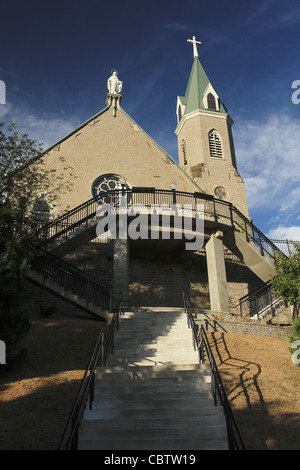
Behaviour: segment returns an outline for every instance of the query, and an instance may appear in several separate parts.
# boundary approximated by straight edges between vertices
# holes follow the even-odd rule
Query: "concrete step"
[[[151,365],[175,365],[178,361],[178,357],[170,358],[159,357],[155,357],[133,358],[130,357],[126,358],[115,358],[110,361],[110,365],[128,367],[144,366]],[[198,358],[188,357],[186,359],[180,360],[182,364],[190,363],[194,360],[196,364]]]
[[[119,385],[122,385],[122,390],[142,389],[149,388],[155,389],[159,387],[170,388],[182,388],[183,390],[191,388],[195,388],[199,385],[198,389],[207,384],[211,383],[211,376],[205,376],[200,379],[195,377],[189,377],[184,379],[180,376],[176,377],[163,377],[159,378],[155,377],[147,380],[131,380],[133,381],[124,380],[121,378],[115,378],[100,380],[95,379],[95,388],[105,390],[106,388],[111,389]]]
[[[210,373],[205,371],[201,372],[190,370],[186,370],[176,374],[176,371],[163,373],[161,375],[156,372],[148,372],[150,374],[135,372],[135,368],[129,367],[126,374],[122,373],[112,372],[107,374],[96,371],[95,378],[95,387],[101,389],[109,388],[111,389],[121,385],[122,390],[126,387],[127,389],[153,387],[151,388],[160,387],[196,387],[197,383],[200,386],[211,383],[211,377]],[[132,369],[132,374],[130,373],[130,369]],[[189,367],[191,364],[187,364]],[[147,367],[151,368],[151,366],[147,366]]]
[[[115,335],[115,348],[109,359],[110,366],[106,368],[97,368],[95,376],[95,390],[92,410],[85,408],[79,434],[79,449],[131,450],[164,449],[172,450],[183,449],[228,449],[227,434],[223,409],[215,406],[211,393],[211,378],[209,366],[205,364],[199,364],[199,356],[193,345],[192,330],[188,328],[186,315],[180,310],[166,309],[162,312],[159,308],[153,313],[150,308],[143,311],[129,312],[121,318],[119,328]]]
[[[183,390],[191,388],[195,388],[199,385],[198,389],[207,384],[211,384],[211,376],[205,376],[200,379],[192,377],[187,379],[183,379],[179,376],[180,377],[172,377],[152,378],[149,380],[135,380],[129,381],[116,378],[112,378],[109,380],[95,380],[95,387],[103,390],[112,388],[119,384],[123,385],[122,386],[122,390],[126,388],[126,390],[137,389],[145,389],[150,388],[154,389],[159,387],[170,388],[182,388]]]
[[[206,384],[202,384],[202,388],[200,385],[197,389],[193,388],[183,390],[179,389],[172,391],[172,387],[163,390],[157,387],[153,396],[154,389],[153,391],[141,390],[139,388],[129,391],[112,390],[96,389],[94,397],[95,402],[102,401],[107,403],[109,399],[115,407],[121,402],[152,402],[154,395],[156,400],[160,401],[177,400],[190,400],[191,402],[195,401],[204,396],[211,398],[211,392],[210,387]]]
[[[210,385],[210,376],[205,383],[204,381],[201,382],[197,381],[182,383],[171,380],[158,381],[153,379],[153,383],[145,383],[137,382],[136,384],[132,383],[122,382],[122,388],[112,390],[111,383],[96,382],[95,387],[95,394],[99,394],[103,397],[107,397],[107,395],[124,397],[126,400],[127,395],[135,393],[141,396],[144,394],[150,394],[166,393],[170,394],[174,393],[179,394],[183,393],[187,394],[192,392],[199,393],[207,391],[207,385]]]
[[[169,314],[167,313],[175,314],[179,314],[185,311],[182,307],[166,307],[160,306],[154,307],[138,306],[140,307],[135,307],[127,312],[129,315],[142,314],[142,313],[146,314],[153,313],[153,314],[158,313],[164,313]]]
[[[182,409],[193,407],[195,411],[199,408],[212,405],[213,401],[210,395],[201,395],[201,400],[191,400],[191,401],[184,397],[170,397],[166,399],[164,398],[161,400],[155,396],[154,396],[152,400],[142,400],[144,399],[136,400],[135,399],[124,401],[126,400],[118,400],[110,399],[93,402],[93,410],[140,410],[147,410],[152,409],[158,410],[171,409],[175,413],[178,407]]]
[[[180,329],[163,334],[154,330],[149,329],[145,329],[137,331],[128,329],[128,331],[124,330],[119,330],[115,332],[115,345],[117,346],[120,342],[124,342],[129,348],[131,343],[135,343],[142,342],[140,343],[163,342],[172,342],[177,341],[181,343],[193,344],[193,338],[191,331],[181,333]]]
[[[104,441],[109,441],[113,439],[118,440],[122,440],[141,439],[145,438],[150,440],[153,439],[163,439],[167,437],[167,439],[184,437],[192,439],[196,437],[200,440],[203,436],[207,437],[224,437],[226,434],[226,427],[224,421],[223,424],[211,425],[207,424],[200,427],[196,426],[158,427],[126,428],[128,429],[105,428],[105,434],[102,429],[92,426],[92,430],[88,424],[85,429],[82,429],[82,438],[89,439],[98,439]]]
[[[191,333],[187,334],[185,333],[181,335],[179,330],[177,333],[164,336],[162,335],[157,335],[157,333],[149,331],[147,332],[144,331],[135,333],[134,336],[130,332],[118,331],[115,334],[115,348],[119,345],[125,344],[129,349],[132,345],[141,344],[163,344],[161,343],[172,344],[176,343],[181,344],[193,345],[193,339]]]
[[[155,451],[162,450],[198,450],[228,450],[228,444],[227,437],[214,435],[210,437],[202,436],[190,438],[182,437],[170,439],[166,438],[152,439],[147,438],[143,439],[130,439],[132,438],[117,440],[118,439],[106,440],[96,439],[92,437],[89,437],[85,439],[79,437],[79,450],[151,450],[155,449]]]
[[[185,344],[187,343],[181,344],[176,343],[169,344],[162,341],[158,343],[153,343],[131,344],[130,347],[130,354],[134,353],[135,354],[151,354],[156,352],[175,353],[187,354],[190,353],[197,354],[192,344]],[[112,355],[120,355],[124,354],[126,356],[128,353],[128,347],[124,348],[125,344],[120,345],[116,341]]]
[[[177,378],[180,371],[181,376],[187,375],[189,374],[210,375],[210,369],[208,364],[196,364],[178,364],[167,366],[158,366],[136,367],[134,371],[130,368],[112,367],[98,367],[96,370],[95,375],[98,379],[106,376],[110,376],[114,374],[119,378],[122,375],[129,378],[136,379],[140,379],[158,377],[166,376],[168,377],[172,376]]]
[[[113,419],[101,420],[97,419],[93,419],[93,415],[91,414],[91,418],[82,422],[80,426],[80,430],[86,430],[90,431],[100,429],[103,431],[114,429],[128,429],[151,428],[160,428],[168,426],[173,427],[171,428],[184,426],[198,427],[208,425],[210,426],[215,425],[224,425],[225,421],[223,411],[216,407],[218,413],[194,416],[173,416],[169,418],[161,417],[154,419],[150,417],[149,418]]]
[[[196,417],[210,416],[223,415],[223,409],[215,406],[212,399],[205,399],[202,404],[198,404],[197,408],[194,407],[194,403],[191,403],[185,407],[181,407],[175,410],[172,408],[157,408],[153,407],[143,408],[124,408],[119,410],[117,409],[103,409],[94,408],[91,410],[87,408],[84,412],[84,420],[106,420],[111,421],[116,420],[129,421],[137,419],[151,420],[164,419],[166,421],[175,417],[180,418],[183,420],[187,418]]]
[[[178,338],[170,338],[166,341],[160,338],[156,339],[146,339],[146,337],[143,341],[138,337],[131,341],[131,348],[133,349],[142,348],[146,349],[153,348],[165,348],[181,350],[187,348],[194,349],[193,342],[191,338],[186,339]],[[124,350],[122,349],[128,348],[128,341],[125,339],[120,340],[118,337],[115,338],[114,351]]]
[[[120,322],[137,322],[135,321],[144,322],[153,322],[163,320],[161,321],[168,322],[171,324],[177,322],[182,322],[187,324],[187,313],[165,313],[161,312],[151,313],[137,313],[131,314],[125,311],[125,314],[120,317]]]
[[[128,356],[123,355],[117,356],[119,355],[110,356],[109,363],[111,366],[116,365],[121,365],[125,367],[127,363],[132,367],[133,364],[138,365],[145,365],[143,366],[152,365],[172,365],[180,362],[183,364],[195,362],[193,363],[198,363],[198,356],[194,354],[190,353],[185,355],[183,359],[181,354],[169,354],[157,353],[152,355],[148,354],[128,354]]]
[[[124,327],[124,325],[120,323],[119,329],[115,331],[115,335],[121,339],[122,337],[126,338],[130,338],[132,340],[136,337],[144,336],[155,339],[156,338],[161,338],[167,340],[167,338],[175,337],[176,338],[192,338],[192,330],[185,327],[180,327],[164,328],[163,325],[150,327],[145,325],[138,327],[128,326]]]

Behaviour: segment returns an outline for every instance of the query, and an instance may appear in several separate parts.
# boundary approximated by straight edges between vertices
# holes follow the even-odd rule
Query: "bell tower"
[[[216,197],[231,202],[248,218],[248,210],[244,183],[238,171],[231,128],[233,124],[232,120],[220,98],[209,79],[198,58],[197,44],[202,44],[194,38],[189,40],[193,45],[193,63],[185,95],[178,96],[176,109],[177,119],[177,126],[175,130],[178,141],[179,165],[196,181],[203,191]]]

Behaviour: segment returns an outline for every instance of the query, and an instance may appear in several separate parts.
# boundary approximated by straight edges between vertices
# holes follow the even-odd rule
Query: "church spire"
[[[183,116],[194,111],[204,109],[216,111],[223,113],[227,113],[227,109],[220,100],[218,95],[199,60],[197,46],[197,45],[202,43],[196,40],[195,35],[192,39],[188,39],[187,41],[193,44],[193,57],[194,55],[193,63],[186,91],[185,96],[179,96],[177,102],[177,111],[178,123]]]
[[[231,129],[233,122],[206,73],[199,60],[197,46],[199,42],[194,38],[187,41],[193,44],[193,63],[185,94],[177,97],[177,106],[176,110],[178,123],[175,131],[178,141],[178,153],[180,165],[201,187],[205,192],[214,196],[231,202],[247,216],[248,212],[244,183],[237,170],[233,138]]]

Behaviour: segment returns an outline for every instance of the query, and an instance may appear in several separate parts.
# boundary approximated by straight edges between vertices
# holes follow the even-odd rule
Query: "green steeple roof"
[[[211,83],[207,75],[198,58],[199,57],[194,57],[193,64],[188,83],[186,91],[185,96],[180,98],[181,103],[185,106],[185,110],[184,114],[189,113],[198,109],[206,109],[203,101],[203,97],[206,90],[209,84]],[[227,113],[227,110],[223,103],[219,102],[219,112]]]

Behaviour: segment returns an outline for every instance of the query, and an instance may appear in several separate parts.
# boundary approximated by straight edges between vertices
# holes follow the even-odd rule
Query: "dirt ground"
[[[0,414],[1,418],[0,437],[0,450],[56,450],[58,445],[89,358],[102,325],[95,320],[84,318],[64,318],[54,317],[49,319],[34,319],[29,335],[22,341],[22,347],[27,347],[27,360],[10,370],[5,366],[0,366]],[[299,450],[300,420],[300,368],[293,364],[288,349],[289,343],[288,339],[220,333],[210,333],[209,337],[226,390],[247,449],[252,450]]]

